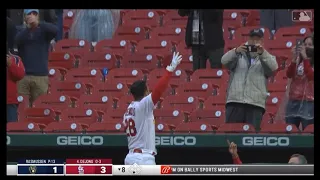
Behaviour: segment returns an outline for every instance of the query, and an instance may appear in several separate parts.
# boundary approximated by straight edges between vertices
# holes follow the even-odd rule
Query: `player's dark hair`
[[[136,100],[141,100],[145,95],[146,90],[147,92],[147,88],[146,81],[142,80],[138,80],[136,81],[131,85],[130,90],[130,92],[133,96],[135,101]]]
[[[304,155],[298,154],[293,154],[290,158],[290,159],[293,158],[298,158],[299,160],[299,164],[307,164],[308,163],[306,157]]]

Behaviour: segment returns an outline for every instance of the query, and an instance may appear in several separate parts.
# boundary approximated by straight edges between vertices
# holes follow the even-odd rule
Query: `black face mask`
[[[314,56],[314,48],[306,48],[306,54],[308,58],[313,58]]]

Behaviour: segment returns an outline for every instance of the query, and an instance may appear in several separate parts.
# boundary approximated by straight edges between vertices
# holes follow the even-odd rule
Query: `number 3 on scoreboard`
[[[123,128],[125,128],[125,132],[128,134],[126,135],[132,137],[136,136],[137,131],[135,126],[135,122],[134,120],[130,118],[131,119],[127,119],[123,122],[125,123],[125,127]]]
[[[106,173],[106,167],[101,166],[103,167],[101,167],[101,172],[102,174]]]

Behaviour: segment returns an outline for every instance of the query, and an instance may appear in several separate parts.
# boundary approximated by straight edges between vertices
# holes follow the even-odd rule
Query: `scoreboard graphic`
[[[58,159],[27,159],[21,160],[15,165],[7,165],[7,175],[16,176],[102,176],[141,175],[219,175],[263,175],[261,176],[270,175],[314,175],[314,165],[140,165],[136,164],[130,165],[113,165],[111,159],[82,159],[68,159],[64,160]]]

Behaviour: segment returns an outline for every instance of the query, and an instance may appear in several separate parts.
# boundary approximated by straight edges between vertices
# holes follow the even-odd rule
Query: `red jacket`
[[[7,104],[18,104],[17,97],[17,81],[21,80],[24,76],[25,74],[25,70],[22,62],[20,57],[12,55],[9,55],[9,57],[11,61],[11,65],[9,67],[7,64]]]
[[[287,77],[292,79],[289,92],[289,98],[292,100],[303,100],[314,101],[314,70],[310,63],[311,62],[307,59],[298,64],[292,62],[288,68],[287,71]]]

